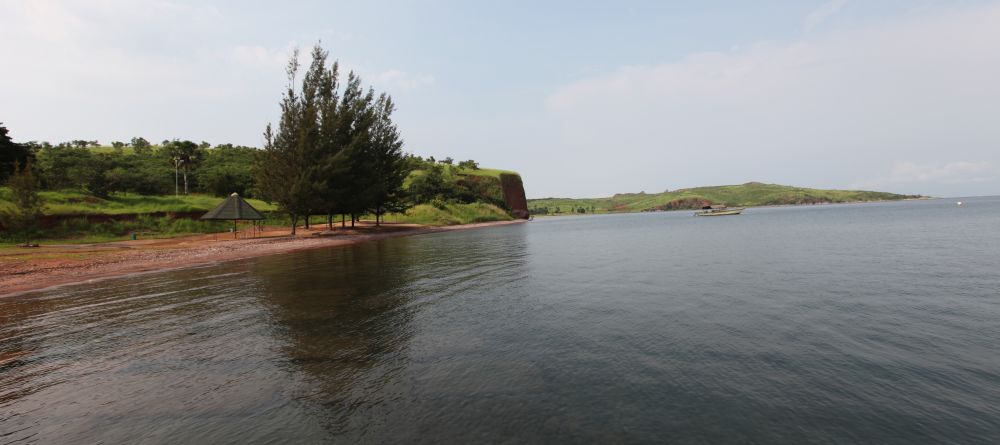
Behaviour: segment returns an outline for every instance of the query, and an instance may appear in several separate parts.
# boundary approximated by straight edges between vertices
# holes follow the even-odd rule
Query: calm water
[[[413,237],[113,280],[0,299],[0,443],[277,443],[286,441],[415,442],[934,443],[995,443],[1000,441],[1000,198],[975,198],[959,209],[951,200],[854,205],[751,209],[740,217],[694,218],[690,212],[556,218],[515,226]]]

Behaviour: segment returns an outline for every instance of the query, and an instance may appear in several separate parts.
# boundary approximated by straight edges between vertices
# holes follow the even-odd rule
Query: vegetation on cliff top
[[[617,194],[611,197],[582,199],[556,198],[529,199],[529,209],[533,214],[594,213],[656,211],[663,210],[695,209],[707,204],[721,204],[731,206],[753,206],[809,204],[896,200],[920,197],[915,195],[904,195],[882,192],[850,190],[827,190],[751,182],[739,185],[711,186],[676,190],[650,194],[642,193]]]
[[[419,224],[436,226],[466,224],[497,221],[508,221],[513,219],[507,211],[495,205],[480,202],[466,204],[448,203],[437,206],[426,204],[414,206],[402,214],[393,214],[387,217],[386,221],[391,222]]]

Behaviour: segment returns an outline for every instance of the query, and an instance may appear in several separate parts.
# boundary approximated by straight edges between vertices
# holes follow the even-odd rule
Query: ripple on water
[[[1000,198],[979,198],[958,213],[936,201],[799,208],[751,209],[739,217],[705,221],[685,212],[564,218],[490,229],[444,233],[289,254],[72,286],[0,300],[0,443],[135,442],[284,442],[288,441],[525,442],[995,443],[1000,436],[1000,240]]]

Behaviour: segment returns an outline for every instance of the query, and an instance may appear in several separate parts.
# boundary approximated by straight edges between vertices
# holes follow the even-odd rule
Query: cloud
[[[425,74],[411,75],[404,71],[397,69],[388,69],[378,74],[375,78],[375,83],[391,93],[393,89],[405,92],[418,88],[433,85],[435,81],[433,76]]]
[[[41,1],[9,3],[4,3],[4,9],[13,16],[18,18],[20,23],[19,28],[30,35],[51,42],[63,41],[82,28],[83,21],[75,15],[68,11],[56,2],[40,0]]]
[[[847,0],[832,0],[825,3],[807,15],[803,23],[803,30],[806,32],[810,32],[814,30],[831,17],[838,13],[847,3]]]
[[[0,20],[0,41],[5,41],[5,58],[21,68],[6,71],[5,83],[17,85],[17,89],[8,92],[14,103],[32,103],[36,106],[68,108],[83,103],[95,104],[116,99],[120,103],[130,103],[138,97],[168,98],[198,94],[217,95],[220,90],[207,85],[199,72],[204,65],[199,58],[209,58],[207,54],[196,53],[191,57],[172,50],[214,24],[217,13],[212,7],[193,7],[160,1],[133,2],[129,1],[103,1],[85,5],[76,2],[38,1],[4,3]],[[150,43],[159,50],[138,50],[137,45]],[[178,21],[178,26],[164,26],[169,21]],[[173,35],[182,36],[173,41]]]
[[[1000,6],[993,6],[912,16],[870,27],[825,33],[822,37],[792,41],[755,42],[738,52],[723,51],[692,54],[680,60],[653,65],[624,66],[607,75],[587,78],[562,86],[545,98],[545,106],[562,143],[574,148],[570,162],[582,169],[619,164],[615,179],[646,190],[718,183],[737,183],[750,180],[820,186],[841,187],[880,175],[901,158],[926,165],[954,159],[981,159],[1000,164],[1000,129],[990,117],[1000,115],[1000,39]],[[920,191],[933,194],[931,180]]]
[[[140,135],[150,139],[181,137],[259,144],[259,131],[234,131],[241,118],[263,128],[264,119],[252,115],[249,94],[260,94],[259,81],[264,78],[278,95],[283,75],[279,67],[272,76],[260,70],[249,72],[232,58],[232,44],[216,38],[225,35],[222,17],[216,7],[156,0],[104,0],[84,2],[42,0],[26,2],[0,0],[0,41],[4,42],[4,59],[19,69],[6,70],[0,88],[0,114],[19,140],[47,140],[53,142],[79,138],[106,141]],[[274,97],[262,102],[273,107]]]
[[[869,180],[856,183],[853,188],[886,187],[900,185],[910,185],[926,183],[961,184],[994,182],[1000,179],[1000,169],[994,161],[956,161],[947,163],[919,164],[912,162],[901,162],[894,165],[889,174]]]
[[[163,0],[95,0],[88,2],[45,0],[0,0],[0,37],[4,50],[4,61],[18,68],[6,70],[0,86],[0,115],[18,140],[46,140],[53,142],[74,139],[97,139],[105,142],[140,135],[152,140],[177,137],[255,145],[260,143],[260,131],[268,121],[277,119],[277,104],[286,81],[284,69],[295,43],[245,42],[245,23],[229,20],[216,6]],[[377,76],[378,70],[367,70],[366,81],[378,77],[390,91],[404,91],[433,84],[434,78],[428,75],[411,75],[398,68]],[[308,67],[310,46],[303,48],[300,63]],[[358,67],[341,60],[342,73]]]
[[[282,69],[287,65],[294,45],[281,49],[271,49],[261,46],[247,46],[242,45],[232,48],[232,58],[238,63],[249,66],[267,69]]]

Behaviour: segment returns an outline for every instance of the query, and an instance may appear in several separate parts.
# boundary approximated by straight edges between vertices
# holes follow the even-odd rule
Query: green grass
[[[463,181],[471,185],[479,200],[489,202],[500,203],[504,202],[503,190],[500,178],[503,174],[519,175],[515,172],[499,169],[490,169],[484,168],[476,169],[460,168],[454,165],[438,164],[443,167],[442,178],[445,182],[456,183]],[[403,185],[404,189],[409,187],[413,179],[426,175],[426,170],[413,170],[405,179]]]
[[[208,211],[222,202],[224,198],[205,195],[172,196],[114,195],[105,200],[79,191],[66,190],[40,192],[46,203],[45,214],[67,216],[55,227],[40,230],[35,238],[42,243],[94,243],[129,239],[132,232],[141,232],[143,238],[163,238],[191,234],[222,232],[230,227],[229,222],[211,222],[163,217],[152,217],[147,214],[162,212],[197,212]],[[139,215],[137,219],[125,221],[89,221],[85,218],[90,215],[123,215],[127,214]],[[249,199],[250,203],[261,212],[276,211],[276,206],[257,200]],[[0,209],[10,206],[10,189],[0,187]],[[0,244],[13,242],[6,233],[0,232]]]
[[[110,153],[114,153],[118,150],[112,146],[99,146],[97,147],[88,147],[91,152],[96,153],[102,153],[106,154]],[[128,147],[122,147],[121,149],[123,154],[134,154],[134,149],[130,146]]]
[[[476,169],[460,168],[456,166],[449,166],[453,174],[478,176],[489,177],[499,179],[501,174],[512,174],[517,175],[517,173],[512,171],[499,169],[494,169],[482,168]]]
[[[650,194],[643,193],[619,194],[612,197],[579,199],[561,198],[528,199],[528,208],[548,207],[551,212],[558,208],[565,214],[571,213],[574,208],[584,207],[589,211],[592,205],[597,213],[624,212],[635,212],[689,206],[691,202],[704,201],[714,204],[723,204],[731,206],[754,206],[871,201],[896,200],[917,197],[910,195],[902,195],[882,192],[847,190],[829,190],[806,188],[752,182],[739,185],[701,187]]]
[[[224,198],[207,195],[167,196],[149,196],[134,194],[123,195],[119,194],[113,195],[107,199],[98,198],[80,191],[65,190],[63,191],[44,191],[40,193],[46,204],[45,214],[50,215],[128,214],[145,214],[157,212],[183,212],[208,211],[222,202]],[[277,207],[263,201],[252,199],[247,199],[259,211],[274,211]],[[0,187],[0,208],[10,206],[10,191],[7,187]]]
[[[163,238],[191,234],[221,232],[228,230],[229,222],[210,222],[164,217],[149,217],[150,213],[169,212],[205,212],[217,206],[225,198],[199,194],[183,196],[152,196],[133,194],[115,194],[105,200],[78,190],[40,191],[45,203],[45,215],[64,215],[58,226],[40,231],[34,239],[42,243],[94,243],[130,239],[132,232],[141,232],[140,238]],[[492,204],[480,203],[465,204],[449,203],[436,207],[429,204],[415,206],[405,213],[387,215],[386,221],[390,223],[411,223],[437,226],[511,220],[511,216],[504,210]],[[487,177],[485,190],[492,198],[502,200],[499,177],[503,173],[517,173],[498,169],[466,169],[444,165],[445,180],[458,181],[469,176]],[[247,200],[268,217],[264,224],[275,226],[287,226],[291,222],[286,214],[277,212],[277,206],[255,199]],[[87,221],[87,215],[124,215],[129,214],[140,215],[137,219],[129,221]],[[0,209],[10,206],[10,189],[0,186]],[[0,249],[14,244],[5,233],[0,232]],[[312,224],[326,224],[325,216],[313,216],[310,220]],[[93,147],[93,151],[113,151],[113,147]],[[411,173],[411,178],[425,172],[416,171]]]
[[[510,174],[517,175],[518,173],[509,170],[482,168],[477,169],[461,168],[457,166],[444,164],[439,164],[443,169],[443,179],[450,181],[456,181],[463,176],[478,176],[492,178],[499,180],[501,174]],[[404,182],[404,188],[409,186],[411,178],[426,174],[424,170],[413,170],[408,176]]]
[[[395,214],[387,215],[386,221],[392,223],[408,223],[438,226],[477,223],[481,222],[502,221],[512,220],[511,216],[504,210],[492,204],[477,203],[469,204],[447,204],[440,208],[427,204],[418,205],[410,209],[405,214]]]
[[[168,238],[183,235],[226,232],[231,227],[231,223],[224,221],[202,221],[180,218],[140,216],[133,220],[115,221],[88,221],[86,214],[62,220],[54,227],[38,230],[32,241],[42,244],[50,244],[54,243],[67,244],[93,243],[125,240],[130,239],[133,232],[143,239],[158,238]],[[9,238],[6,233],[0,232],[0,246],[9,246],[15,244],[14,240]]]
[[[140,239],[165,238],[194,234],[227,232],[231,226],[231,222],[205,221],[165,217],[152,217],[144,214],[156,211],[178,211],[198,207],[188,202],[192,207],[174,207],[170,210],[162,210],[136,205],[111,209],[121,211],[113,213],[139,213],[137,219],[118,221],[90,221],[86,217],[100,213],[89,207],[86,213],[76,212],[74,216],[61,220],[57,226],[39,230],[32,240],[41,244],[78,244],[128,240],[132,233],[138,233]],[[441,209],[428,204],[415,206],[404,213],[387,215],[385,221],[389,223],[407,223],[440,226],[495,221],[505,221],[513,219],[506,211],[494,205],[482,203],[466,204],[445,204]],[[291,223],[288,215],[280,212],[267,212],[264,224],[272,226],[286,226]],[[12,247],[17,243],[6,234],[0,231],[0,249]],[[311,223],[317,226],[326,225],[326,216],[315,215],[310,218]],[[72,193],[63,193],[64,197],[74,198],[79,195]],[[340,220],[339,215],[334,222],[339,226]],[[272,210],[270,206],[260,205],[267,210]],[[366,218],[373,220],[372,215]],[[141,202],[149,203],[148,199]]]

